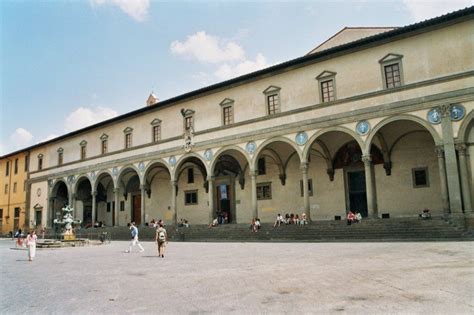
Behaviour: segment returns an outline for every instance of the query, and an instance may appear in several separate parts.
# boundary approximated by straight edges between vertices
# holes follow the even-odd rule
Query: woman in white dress
[[[33,230],[28,234],[26,241],[26,244],[28,248],[28,260],[32,262],[35,256],[36,248],[36,243],[37,237],[36,232],[37,231]]]

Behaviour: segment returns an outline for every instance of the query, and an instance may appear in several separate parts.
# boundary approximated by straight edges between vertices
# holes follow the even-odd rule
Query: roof
[[[266,68],[225,81],[202,88],[159,102],[157,104],[141,108],[87,127],[80,129],[58,137],[8,154],[1,157],[4,158],[29,150],[49,144],[73,136],[95,129],[102,126],[116,122],[160,108],[169,106],[201,96],[239,85],[274,74],[308,65],[335,56],[345,53],[349,53],[355,50],[367,48],[371,45],[382,44],[390,40],[395,40],[425,31],[438,27],[455,23],[474,18],[474,6],[472,6],[437,17],[381,33],[344,44],[300,57]]]
[[[310,51],[307,55],[322,51],[327,49],[351,42],[357,40],[395,29],[397,27],[344,27],[344,28],[316,47]]]

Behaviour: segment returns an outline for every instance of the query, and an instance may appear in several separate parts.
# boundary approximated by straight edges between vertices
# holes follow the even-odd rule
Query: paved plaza
[[[244,314],[319,313],[375,314],[388,313],[450,314],[474,314],[474,248],[472,242],[349,243],[169,243],[164,259],[158,258],[154,242],[143,242],[145,253],[125,254],[129,242],[117,241],[107,245],[56,249],[38,249],[35,262],[28,262],[25,250],[12,250],[13,241],[2,239],[0,245],[1,287],[0,314],[85,314],[163,313],[168,314]]]

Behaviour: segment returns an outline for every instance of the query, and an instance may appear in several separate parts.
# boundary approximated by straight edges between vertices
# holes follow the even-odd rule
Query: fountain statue
[[[54,224],[58,225],[59,226],[64,226],[63,232],[64,240],[75,240],[75,236],[73,230],[73,225],[81,224],[81,220],[77,219],[74,219],[72,213],[74,209],[68,205],[64,205],[66,206],[62,209],[63,213],[63,217],[61,221],[61,219],[54,219]]]

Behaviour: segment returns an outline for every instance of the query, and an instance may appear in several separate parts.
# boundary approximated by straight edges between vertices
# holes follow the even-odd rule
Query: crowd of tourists
[[[274,227],[278,227],[282,225],[282,224],[287,225],[293,225],[291,224],[298,225],[304,225],[308,224],[308,221],[306,217],[306,214],[303,212],[300,218],[298,214],[292,214],[294,213],[288,214],[287,212],[284,216],[279,213],[276,218],[274,225]]]

